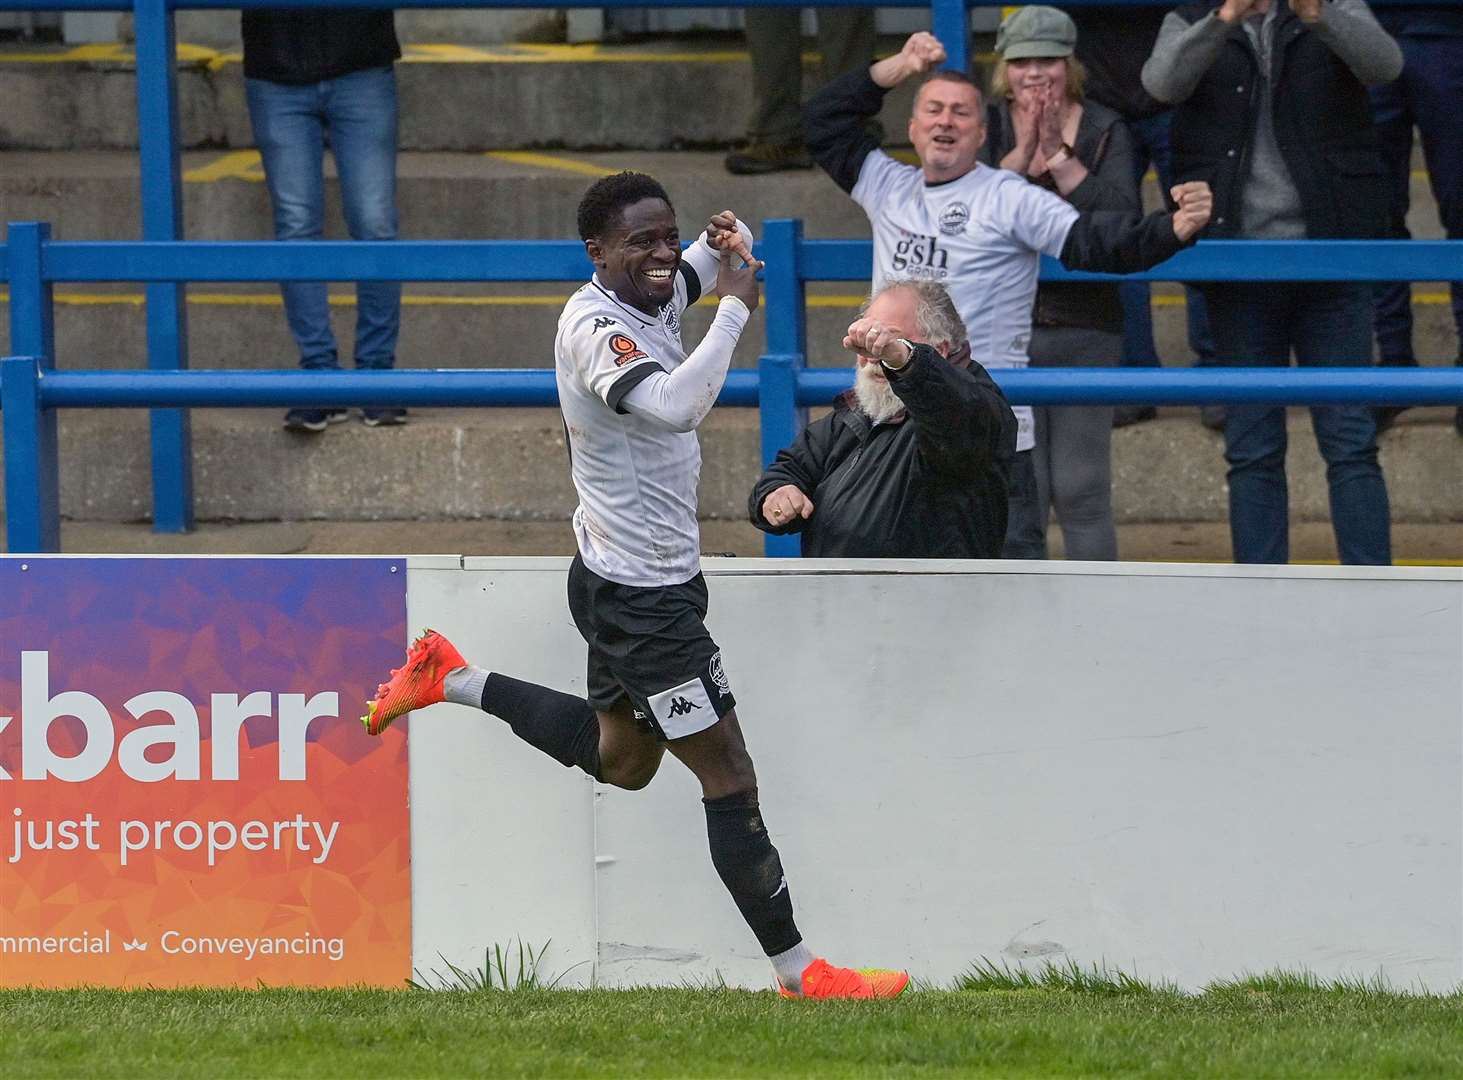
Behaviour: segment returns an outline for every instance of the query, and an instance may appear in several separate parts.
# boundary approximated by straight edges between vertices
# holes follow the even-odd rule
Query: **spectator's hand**
[[[1048,159],[1059,151],[1063,143],[1063,128],[1064,114],[1063,103],[1053,88],[1049,86],[1039,92],[1036,117],[1039,148],[1044,159]]]
[[[908,362],[913,352],[901,341],[901,332],[875,319],[864,317],[851,324],[843,341],[843,347],[862,356],[883,361],[893,368],[903,368]]]
[[[726,210],[711,216],[706,232],[708,242],[716,251],[729,250],[740,257],[744,263],[760,270],[766,265],[762,261],[756,260],[738,227],[736,217],[732,211]]]
[[[720,263],[717,276],[716,289],[719,297],[734,296],[743,301],[750,312],[754,312],[758,306],[760,291],[756,276],[760,263],[747,263],[739,268],[734,265],[733,252],[728,244],[720,247]]]
[[[1217,17],[1222,21],[1230,25],[1235,25],[1251,14],[1259,14],[1265,12],[1268,8],[1268,0],[1225,0],[1217,12]]]
[[[1177,184],[1169,192],[1177,208],[1173,216],[1173,227],[1176,237],[1182,242],[1186,243],[1201,231],[1209,222],[1212,211],[1213,195],[1208,183],[1200,181]]]
[[[1015,91],[1010,104],[1010,112],[1015,138],[1015,146],[1000,162],[1002,168],[1022,174],[1027,174],[1038,146],[1041,117],[1041,98],[1035,87],[1025,87]]]
[[[775,489],[765,498],[761,508],[763,517],[775,527],[781,527],[799,518],[804,519],[810,518],[814,511],[814,504],[796,485],[788,484]]]
[[[884,88],[892,88],[913,75],[922,74],[939,66],[946,58],[945,48],[933,34],[920,30],[909,37],[900,52],[877,62],[871,66],[869,73],[874,82]]]
[[[1302,22],[1308,25],[1312,25],[1319,21],[1321,13],[1322,0],[1290,0],[1290,8]]]

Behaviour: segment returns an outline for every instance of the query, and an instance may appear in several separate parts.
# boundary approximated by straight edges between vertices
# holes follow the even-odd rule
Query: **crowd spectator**
[[[394,63],[401,55],[391,10],[309,9],[253,9],[242,12],[243,59],[247,102],[256,145],[261,155],[278,240],[319,240],[323,234],[324,204],[323,153],[327,143],[336,162],[345,221],[351,236],[358,240],[394,240],[397,235],[396,182],[397,98]],[[288,282],[281,285],[288,325],[306,370],[333,370],[341,366],[329,316],[327,288],[324,282]],[[360,282],[357,287],[357,312],[354,357],[358,369],[393,368],[400,321],[401,285],[395,282]],[[285,427],[298,432],[320,432],[349,415],[342,408],[295,408],[286,413]],[[363,409],[362,419],[369,426],[404,424],[405,408]]]
[[[1085,70],[1084,96],[1118,113],[1127,124],[1134,148],[1132,163],[1135,180],[1139,185],[1151,165],[1162,191],[1174,185],[1169,149],[1170,109],[1143,90],[1140,71],[1151,53],[1167,8],[1146,5],[1078,6],[1069,12],[1077,30],[1075,56]],[[1124,316],[1122,365],[1131,367],[1154,368],[1161,366],[1154,337],[1149,284],[1134,281],[1119,286]],[[1185,286],[1187,340],[1199,366],[1213,363],[1214,348],[1201,291],[1192,286]],[[1157,417],[1155,406],[1122,405],[1114,411],[1114,426],[1121,427]],[[1202,406],[1201,417],[1206,427],[1217,430],[1223,426],[1223,406]]]
[[[1041,144],[1071,147],[1075,185],[1087,184],[1083,204],[1091,209],[1138,215],[1141,203],[1129,130],[1115,111],[1083,97],[1084,68],[1074,55],[1078,34],[1073,20],[1055,7],[1019,7],[1001,23],[996,42],[998,59],[992,74],[993,112],[982,160],[1027,177],[1034,185],[1057,190]],[[1075,560],[1116,560],[1117,542],[1111,503],[1111,437],[1114,409],[1100,406],[1046,406],[1036,408],[1033,459],[1037,483],[1037,518],[1044,526],[1052,509],[1062,529],[1066,556]],[[1120,366],[1123,353],[1123,309],[1117,284],[1044,283],[1038,286],[1028,353],[1031,367]]]
[[[745,146],[727,155],[724,163],[729,173],[753,176],[782,170],[811,169],[814,163],[806,148],[801,121],[803,78],[801,23],[802,10],[797,8],[753,7],[744,11],[745,33],[751,61],[752,109]],[[820,85],[846,72],[866,69],[873,60],[876,34],[874,8],[869,7],[816,8]]]
[[[792,445],[782,450],[753,488],[749,501],[749,518],[761,530],[774,534],[801,533],[801,552],[804,557],[941,558],[999,558],[1006,533],[1008,473],[1015,442],[1016,421],[1003,395],[980,365],[972,362],[965,329],[946,289],[929,281],[895,281],[875,294],[849,329],[842,345],[857,355],[855,386],[839,397],[832,412],[807,426]]]
[[[1391,81],[1402,69],[1402,53],[1360,0],[1225,0],[1219,8],[1197,3],[1168,14],[1143,75],[1144,87],[1158,100],[1177,105],[1172,132],[1174,171],[1180,181],[1205,177],[1214,187],[1214,216],[1208,235],[1257,239],[1372,238],[1385,234],[1388,190],[1366,86]],[[1287,366],[1292,348],[1300,365],[1369,365],[1371,361],[1371,294],[1366,283],[1264,283],[1216,283],[1205,290],[1219,363],[1242,366]],[[1285,409],[1259,405],[1229,405],[1224,429],[1234,558],[1240,563],[1286,563],[1289,555]],[[1371,409],[1361,406],[1324,406],[1311,409],[1316,438],[1327,467],[1333,525],[1342,562],[1355,564],[1390,563],[1389,509]]]
[[[1403,239],[1411,237],[1405,220],[1409,207],[1414,125],[1420,133],[1424,160],[1446,236],[1451,240],[1463,240],[1463,99],[1463,6],[1453,3],[1380,6],[1375,13],[1379,24],[1397,39],[1405,61],[1399,78],[1371,88],[1373,111],[1391,183],[1388,236]],[[1382,283],[1375,289],[1375,330],[1381,366],[1415,366],[1410,284]],[[1459,340],[1458,364],[1463,364],[1463,283],[1454,282],[1450,286],[1453,321]],[[1389,427],[1403,408],[1383,405],[1374,411],[1381,431]],[[1463,409],[1460,405],[1454,416],[1455,429],[1463,435]]]
[[[875,291],[893,277],[933,280],[948,288],[969,333],[973,357],[988,369],[1026,366],[1040,254],[1058,257],[1067,268],[1125,273],[1145,269],[1169,258],[1196,235],[1209,219],[1209,186],[1199,181],[1173,190],[1177,212],[1144,217],[1092,208],[1098,186],[1066,144],[1049,142],[1053,129],[1044,127],[1040,147],[1058,194],[1032,184],[1014,173],[980,164],[977,156],[987,134],[982,93],[965,74],[947,70],[933,72],[917,92],[908,131],[920,165],[903,165],[882,151],[866,124],[879,110],[888,90],[915,75],[932,71],[946,58],[944,48],[934,36],[920,31],[909,38],[900,52],[831,82],[814,96],[804,114],[809,147],[821,167],[867,212],[873,233]],[[1045,550],[1045,531],[1037,503],[1031,408],[1018,407],[1017,452],[1013,460],[1005,557],[1040,558]]]

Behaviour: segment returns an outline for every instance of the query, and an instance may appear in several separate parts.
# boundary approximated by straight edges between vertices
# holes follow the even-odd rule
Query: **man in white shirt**
[[[406,664],[381,686],[362,723],[376,735],[398,716],[444,700],[479,708],[505,720],[520,739],[603,783],[634,790],[648,785],[668,748],[701,782],[713,865],[771,961],[785,997],[864,998],[896,996],[909,984],[907,972],[840,969],[811,954],[795,924],[786,877],[759,811],[756,774],[740,729],[720,651],[704,625],[708,594],[700,569],[696,492],[701,456],[695,431],[722,389],[736,342],[759,298],[751,234],[728,210],[713,216],[707,229],[683,254],[673,209],[662,185],[644,174],[626,172],[595,182],[579,205],[578,227],[596,274],[564,307],[555,346],[556,374],[579,504],[573,519],[578,551],[569,573],[569,607],[588,648],[587,700],[468,665],[446,638],[429,630],[411,646]],[[681,312],[712,290],[720,296],[717,313],[702,342],[688,354],[681,343]]]
[[[910,36],[901,52],[826,84],[808,104],[804,118],[808,145],[818,163],[867,212],[874,236],[873,287],[877,292],[888,279],[920,278],[937,281],[948,289],[967,328],[973,359],[988,369],[1025,366],[1041,253],[1057,258],[1070,269],[1128,274],[1159,264],[1192,241],[1209,220],[1211,197],[1207,183],[1180,184],[1170,192],[1178,211],[1144,217],[1083,209],[1088,173],[1054,125],[1041,126],[1042,152],[1060,197],[1017,174],[978,163],[977,154],[986,136],[986,111],[980,90],[960,72],[935,70],[945,57],[944,47],[928,32]],[[1031,408],[1017,405],[1018,434],[1005,557],[1039,557],[1046,523],[1036,521]],[[920,166],[904,165],[880,150],[867,128],[867,118],[877,114],[887,91],[913,76],[929,73],[915,100],[908,131]]]

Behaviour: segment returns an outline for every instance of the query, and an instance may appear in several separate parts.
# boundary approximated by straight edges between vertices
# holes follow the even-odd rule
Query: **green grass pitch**
[[[1024,979],[985,967],[955,989],[921,989],[889,1002],[810,1003],[727,989],[551,990],[532,986],[513,990],[0,991],[0,1075],[10,1080],[36,1077],[546,1077],[1154,1077],[1324,1078],[1463,1075],[1463,995],[1400,994],[1362,983],[1325,985],[1300,977],[1273,976],[1237,981],[1191,995],[1073,972]]]

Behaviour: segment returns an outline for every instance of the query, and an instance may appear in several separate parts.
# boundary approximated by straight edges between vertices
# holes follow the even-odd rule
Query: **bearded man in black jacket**
[[[985,369],[971,359],[965,327],[947,291],[937,283],[922,281],[892,281],[874,295],[844,337],[843,346],[858,355],[855,387],[840,397],[831,413],[807,426],[791,446],[781,451],[750,493],[749,516],[755,526],[773,534],[800,533],[804,557],[850,557],[999,558],[1006,533],[1009,477],[1018,426],[1010,406]]]

